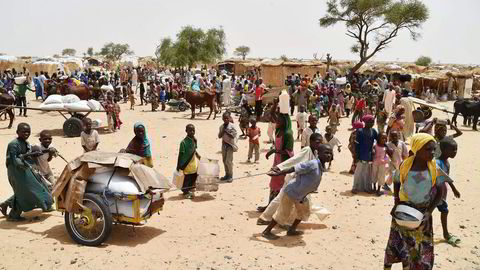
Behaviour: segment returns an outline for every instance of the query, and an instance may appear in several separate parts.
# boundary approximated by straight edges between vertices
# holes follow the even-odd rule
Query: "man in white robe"
[[[228,107],[231,103],[231,99],[232,95],[231,90],[231,82],[229,78],[225,75],[223,75],[222,87],[223,93],[222,97],[223,105],[224,107]]]

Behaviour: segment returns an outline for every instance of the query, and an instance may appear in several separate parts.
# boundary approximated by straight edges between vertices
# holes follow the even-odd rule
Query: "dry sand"
[[[283,229],[274,231],[283,237],[276,241],[267,241],[258,234],[265,228],[255,224],[258,214],[254,209],[267,200],[269,177],[261,176],[239,180],[229,184],[222,184],[216,193],[198,193],[193,201],[183,199],[178,191],[168,192],[164,211],[152,217],[145,226],[138,227],[115,225],[111,236],[103,246],[95,248],[77,245],[70,239],[65,228],[62,214],[58,212],[44,214],[37,210],[24,215],[30,220],[20,223],[11,223],[0,217],[0,269],[119,269],[123,268],[162,269],[382,269],[384,253],[389,231],[390,221],[389,213],[393,203],[392,196],[375,197],[364,195],[351,196],[352,176],[345,174],[352,162],[347,146],[349,133],[347,118],[343,120],[337,136],[344,145],[341,153],[336,152],[331,171],[324,175],[318,194],[313,195],[314,201],[328,208],[333,214],[321,223],[314,215],[299,227],[307,232],[302,237],[286,237]],[[480,164],[478,156],[478,134],[465,127],[461,127],[465,134],[458,139],[459,149],[456,159],[452,160],[452,175],[462,195],[462,199],[455,199],[450,191],[448,199],[450,211],[449,226],[451,232],[462,239],[461,248],[455,248],[443,242],[439,213],[434,211],[436,269],[480,269],[480,213],[476,200],[480,185],[478,179]],[[199,144],[199,151],[203,157],[221,159],[220,142],[216,137],[222,117],[207,122],[205,113],[192,121],[188,112],[146,112],[147,107],[137,107],[131,112],[123,103],[121,117],[124,123],[120,131],[112,134],[101,133],[100,149],[104,151],[116,151],[125,147],[133,136],[133,123],[143,119],[154,145],[154,167],[167,177],[171,177],[177,158],[178,146],[185,133],[185,124],[194,123]],[[32,135],[29,140],[32,144],[38,142],[38,133],[43,129],[50,129],[54,135],[53,144],[69,161],[82,153],[79,138],[64,138],[62,128],[64,120],[58,113],[48,113],[29,111],[28,118],[16,117],[15,125],[24,121],[32,126]],[[272,160],[266,160],[264,155],[269,145],[261,143],[262,157],[259,165],[245,164],[249,142],[242,140],[238,142],[240,150],[234,155],[234,177],[265,172],[271,167]],[[4,164],[4,160],[7,143],[15,137],[15,129],[6,130],[7,122],[2,121],[0,132],[0,164]],[[0,169],[0,198],[4,199],[12,193],[7,177],[6,168],[2,165]],[[57,157],[50,164],[57,176],[66,163]],[[266,139],[267,124],[259,123],[262,130],[262,141]],[[95,113],[90,118],[106,120],[103,113]],[[29,106],[37,107],[40,103],[30,99]],[[323,129],[326,119],[322,118],[318,125]],[[299,151],[300,143],[295,142],[295,150]],[[440,117],[446,117],[445,113],[435,113]],[[401,269],[400,264],[393,269]]]

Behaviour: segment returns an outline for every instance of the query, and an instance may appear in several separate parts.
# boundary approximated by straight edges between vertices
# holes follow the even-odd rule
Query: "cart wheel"
[[[109,208],[98,195],[90,193],[85,193],[83,198],[82,205],[86,207],[84,211],[80,214],[65,212],[65,223],[67,231],[71,238],[77,243],[88,246],[97,246],[103,243],[110,235],[112,228],[113,219]]]
[[[71,117],[64,122],[63,128],[64,134],[68,137],[76,137],[80,136],[80,135],[83,130],[83,124],[81,119],[75,117]]]
[[[178,107],[181,112],[186,111],[187,107],[184,103],[180,103]]]

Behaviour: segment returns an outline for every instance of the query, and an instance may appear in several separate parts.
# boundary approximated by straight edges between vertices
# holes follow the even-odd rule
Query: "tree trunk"
[[[359,62],[352,68],[348,76],[351,78],[352,78],[354,74],[361,66],[367,62],[368,58],[361,58]]]

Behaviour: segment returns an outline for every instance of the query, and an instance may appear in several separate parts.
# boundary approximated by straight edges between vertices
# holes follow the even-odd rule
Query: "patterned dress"
[[[433,268],[434,262],[434,250],[433,235],[432,216],[422,223],[417,229],[409,229],[401,226],[396,223],[395,219],[392,218],[391,228],[387,245],[385,252],[384,263],[386,270],[393,264],[401,262],[406,269],[415,270],[428,270]],[[432,178],[428,170],[416,172],[410,171],[408,174],[407,180],[402,184],[403,192],[408,195],[408,201],[401,204],[406,204],[415,208],[423,213],[434,198],[438,186],[442,184],[438,177],[436,183],[432,188]],[[399,174],[397,169],[394,178],[394,182],[399,182]]]

